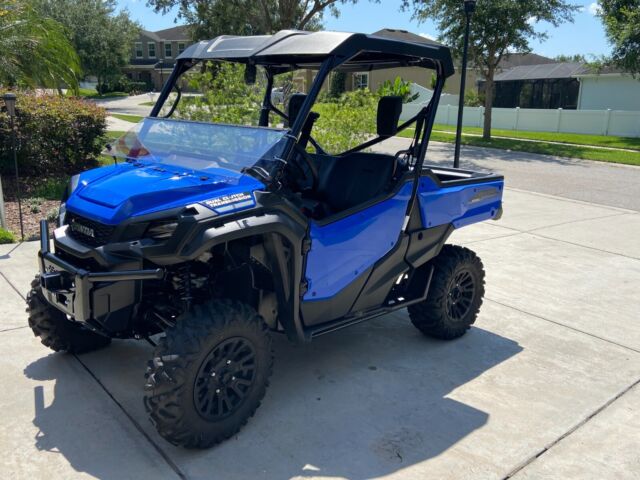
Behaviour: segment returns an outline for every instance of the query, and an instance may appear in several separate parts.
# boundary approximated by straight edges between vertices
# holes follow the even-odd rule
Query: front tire
[[[445,245],[439,254],[433,261],[434,271],[428,295],[425,301],[408,307],[409,316],[414,326],[420,330],[423,334],[440,339],[448,340],[457,338],[463,335],[475,321],[484,297],[484,271],[482,263],[473,251],[463,247],[451,245]]]
[[[264,397],[273,365],[273,352],[271,336],[264,321],[251,307],[236,301],[213,301],[207,304],[197,306],[166,331],[166,335],[161,338],[147,369],[144,401],[146,409],[161,436],[174,445],[189,448],[208,448],[230,437],[239,431],[253,415]]]
[[[107,346],[112,342],[110,338],[91,331],[79,324],[68,319],[65,314],[48,303],[41,291],[39,276],[31,282],[31,289],[27,296],[27,303],[28,323],[35,336],[40,337],[42,344],[57,352],[62,351],[78,354],[96,350]]]

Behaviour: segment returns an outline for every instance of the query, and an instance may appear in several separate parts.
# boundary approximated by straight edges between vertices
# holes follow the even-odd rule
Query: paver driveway
[[[174,448],[161,439],[146,418],[141,401],[144,367],[152,348],[143,342],[117,341],[108,349],[79,356],[51,354],[30,334],[22,301],[36,267],[36,243],[0,246],[0,404],[3,410],[0,420],[1,478],[206,478],[225,479],[337,478],[467,479],[504,478],[640,478],[640,246],[640,215],[633,211],[507,188],[502,221],[477,225],[454,233],[450,242],[467,245],[481,256],[487,272],[486,299],[475,327],[464,337],[451,343],[425,339],[411,325],[404,310],[319,339],[306,346],[292,346],[279,338],[273,383],[259,412],[237,436],[210,451],[194,452]]]

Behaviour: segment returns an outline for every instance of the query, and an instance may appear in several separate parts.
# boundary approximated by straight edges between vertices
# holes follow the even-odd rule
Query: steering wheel
[[[293,167],[300,173],[301,173],[305,180],[310,180],[312,190],[317,190],[319,179],[318,169],[307,152],[296,143],[294,154],[290,156],[290,160],[287,165],[291,165]],[[304,161],[304,163],[300,162],[300,156]]]

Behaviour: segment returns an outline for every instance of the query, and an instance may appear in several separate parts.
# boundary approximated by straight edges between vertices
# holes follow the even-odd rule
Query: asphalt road
[[[461,153],[461,167],[473,170],[488,170],[503,174],[508,187],[611,206],[640,211],[640,167],[566,158],[477,147],[463,147]],[[453,162],[453,144],[430,142],[426,163],[451,166]],[[378,145],[377,150],[394,153],[408,146],[411,140],[399,137],[394,137]]]

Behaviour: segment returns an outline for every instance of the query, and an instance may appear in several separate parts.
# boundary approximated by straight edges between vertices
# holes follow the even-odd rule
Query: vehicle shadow
[[[209,451],[189,451],[171,446],[157,435],[142,407],[142,371],[152,349],[140,342],[116,342],[109,349],[82,356],[81,360],[188,478],[210,478],[212,474],[225,479],[310,477],[314,476],[364,479],[386,475],[438,456],[487,422],[488,413],[448,397],[454,391],[523,350],[516,342],[477,327],[462,338],[451,343],[426,339],[412,327],[405,315],[393,314],[316,340],[308,345],[290,345],[282,336],[275,339],[276,367],[266,398],[256,414],[238,435]],[[82,457],[81,442],[74,434],[58,435],[57,429],[76,429],[80,427],[64,420],[66,389],[63,380],[57,380],[54,402],[45,409],[36,410],[35,424],[40,428],[49,448],[55,448],[77,468],[100,478],[112,478],[108,473],[92,466],[89,459]],[[29,377],[37,368],[38,360],[24,371]],[[90,433],[81,428],[76,435],[85,436]],[[92,436],[91,442],[101,442],[100,436]]]

